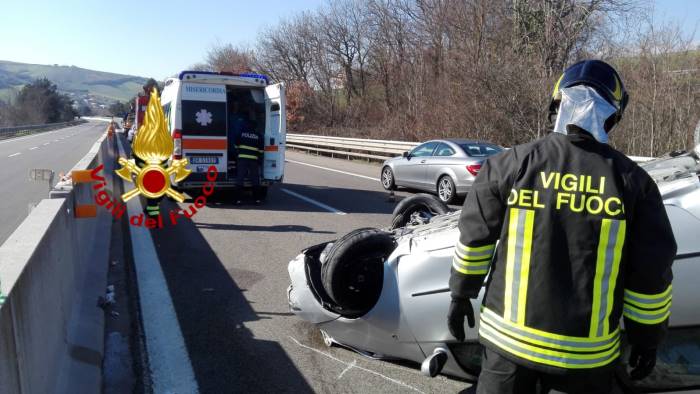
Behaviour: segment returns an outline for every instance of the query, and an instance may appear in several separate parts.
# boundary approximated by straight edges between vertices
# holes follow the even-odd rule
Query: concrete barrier
[[[101,391],[104,319],[104,312],[97,305],[97,298],[105,293],[110,242],[111,216],[107,210],[99,210],[96,218],[76,219],[73,212],[74,196],[69,184],[62,184],[50,194],[52,198],[42,200],[0,248],[0,292],[5,298],[0,307],[0,393],[97,393]],[[103,163],[109,189],[113,184],[112,177],[115,161],[113,141],[104,135],[73,169],[89,169]]]

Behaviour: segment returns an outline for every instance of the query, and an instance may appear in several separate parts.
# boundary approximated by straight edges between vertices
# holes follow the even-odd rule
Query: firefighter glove
[[[471,329],[475,326],[475,321],[473,308],[470,299],[461,299],[453,298],[450,305],[447,318],[449,331],[455,338],[461,342],[465,340],[464,321],[465,315],[467,318],[468,324]]]
[[[632,346],[629,361],[629,365],[633,368],[630,373],[631,378],[634,380],[641,380],[648,376],[653,370],[656,363],[656,348],[648,349],[644,349],[637,346]]]

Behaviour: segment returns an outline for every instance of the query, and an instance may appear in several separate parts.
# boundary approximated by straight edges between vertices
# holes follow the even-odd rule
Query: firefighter
[[[256,118],[254,109],[251,107],[244,112],[239,112],[237,103],[234,107],[234,117],[233,124],[235,143],[237,154],[236,171],[236,186],[242,190],[244,186],[244,179],[250,179],[253,189],[253,194],[256,203],[260,203],[260,166],[263,155],[263,139],[257,131],[255,120]],[[241,204],[240,198],[235,204]]]
[[[484,348],[477,393],[533,392],[536,388],[566,392],[605,393],[614,389],[614,370],[620,356],[620,318],[624,315],[624,325],[630,349],[631,379],[641,379],[652,373],[656,360],[656,349],[665,334],[671,302],[672,261],[676,252],[676,244],[658,188],[646,172],[624,155],[607,145],[608,134],[621,119],[628,101],[628,96],[619,75],[610,65],[598,60],[586,60],[568,67],[556,83],[550,105],[550,121],[555,120],[553,133],[530,143],[518,146],[486,160],[465,202],[459,222],[460,237],[455,249],[449,284],[452,298],[447,319],[450,333],[461,342],[465,339],[464,318],[474,327],[474,316],[470,299],[478,296],[486,275],[490,272],[480,316],[479,339]]]

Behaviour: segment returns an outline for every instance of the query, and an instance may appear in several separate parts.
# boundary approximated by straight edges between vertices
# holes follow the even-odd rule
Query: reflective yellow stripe
[[[488,271],[493,254],[495,244],[486,245],[477,247],[471,247],[464,245],[459,241],[458,241],[455,247],[455,253],[453,259],[453,267],[456,271],[466,275],[485,275]]]
[[[512,286],[514,273],[513,273],[515,257],[515,252],[517,237],[517,230],[518,220],[520,209],[511,208],[509,215],[508,237],[507,241],[505,282],[504,307],[504,318],[507,320],[511,320],[512,298]]]
[[[577,352],[591,352],[607,350],[619,339],[619,328],[609,335],[605,337],[590,338],[586,337],[574,337],[554,334],[539,330],[534,329],[505,320],[489,309],[484,308],[480,317],[482,321],[492,326],[502,332],[521,341],[560,350],[569,350]]]
[[[251,155],[245,154],[240,154],[239,153],[238,158],[242,158],[256,160],[258,159],[258,156]]]
[[[609,280],[607,295],[607,299],[604,322],[603,334],[607,334],[610,330],[609,323],[609,318],[612,312],[614,301],[614,296],[617,279],[619,272],[621,257],[626,235],[626,220],[620,220],[619,227],[615,243],[612,271]]]
[[[260,150],[259,148],[246,145],[239,145],[238,148],[241,149],[251,150],[253,151],[260,152]]]
[[[672,303],[668,302],[664,307],[656,309],[651,310],[638,308],[634,306],[627,304],[623,305],[625,309],[640,315],[648,317],[654,317],[662,314],[669,311]]]
[[[492,257],[492,253],[487,254],[473,257],[470,257],[460,252],[458,248],[455,248],[455,254],[460,260],[467,261],[473,261],[490,260]]]
[[[453,268],[457,271],[463,274],[468,275],[484,275],[488,273],[488,268],[484,269],[470,269],[461,267],[457,264],[453,262]]]
[[[651,325],[660,323],[667,319],[670,314],[670,310],[672,298],[672,287],[670,284],[663,292],[655,294],[644,294],[625,289],[624,300],[623,315],[627,318],[635,321],[641,324]]]
[[[581,369],[598,367],[609,364],[619,356],[619,350],[620,342],[616,341],[610,349],[603,352],[588,354],[583,354],[563,352],[551,350],[529,345],[502,334],[487,324],[480,324],[479,333],[481,337],[507,352],[522,358],[536,363],[549,365],[571,369]]]
[[[672,287],[670,284],[663,293],[653,294],[644,294],[625,289],[624,296],[624,302],[643,308],[651,308],[664,306],[667,303],[672,299]]]
[[[490,265],[491,259],[482,260],[470,261],[466,261],[461,259],[457,256],[453,256],[453,262],[460,265],[467,267],[476,266],[486,266]]]
[[[654,319],[643,319],[637,316],[632,314],[625,311],[624,314],[625,317],[635,321],[641,324],[649,325],[653,325],[661,323],[665,321],[670,315],[670,311],[668,311],[659,317]]]
[[[645,310],[637,308],[628,304],[624,304],[623,313],[624,316],[641,324],[651,325],[658,324],[666,320],[670,314],[671,301],[667,305],[662,308],[653,310]]]
[[[523,244],[522,257],[520,272],[520,278],[518,296],[518,305],[517,322],[523,326],[525,322],[527,293],[529,277],[529,269],[531,257],[532,241],[534,221],[534,210],[526,210],[525,227],[523,237]]]
[[[467,261],[462,260],[455,256],[454,258],[453,256],[453,263],[462,266],[466,268],[488,268],[489,265],[491,260]]]
[[[534,219],[534,211],[521,209],[511,208],[510,212],[507,251],[506,271],[504,305],[504,317],[508,320],[524,324],[525,318],[529,272],[529,268],[531,256]]]
[[[476,247],[471,247],[464,245],[458,240],[457,246],[460,251],[465,255],[474,256],[483,256],[484,254],[488,255],[492,254],[496,244],[492,244]]]
[[[602,336],[609,332],[609,319],[614,301],[614,292],[618,274],[622,248],[624,244],[625,232],[625,220],[602,219],[597,254],[596,267],[593,286],[591,317],[589,332],[589,337]]]
[[[594,278],[593,295],[591,313],[591,319],[589,331],[589,336],[595,336],[599,330],[599,313],[601,305],[601,296],[602,279],[605,269],[605,253],[609,236],[610,222],[607,218],[602,221],[598,245],[596,265]]]

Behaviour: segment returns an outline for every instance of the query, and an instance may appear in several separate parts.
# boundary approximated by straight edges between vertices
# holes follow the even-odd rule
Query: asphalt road
[[[80,125],[32,135],[0,141],[0,184],[2,188],[0,192],[0,200],[3,204],[0,208],[0,244],[2,244],[28,214],[31,208],[37,204],[41,199],[48,198],[49,183],[29,180],[30,169],[50,169],[56,172],[54,183],[58,181],[58,175],[62,172],[68,172],[89,150],[105,130],[105,122],[90,122]]]
[[[379,166],[288,152],[284,183],[272,189],[265,205],[233,205],[234,196],[224,193],[209,199],[207,207],[197,212],[192,221],[182,219],[177,225],[151,231],[200,393],[248,392],[345,393],[459,392],[469,387],[468,383],[440,377],[432,379],[420,375],[419,366],[372,360],[343,348],[324,346],[319,331],[312,325],[304,322],[289,312],[286,291],[288,284],[287,263],[305,247],[337,238],[358,227],[385,227],[390,223],[391,213],[397,201],[409,193],[399,191],[395,201],[390,201],[377,179]],[[173,202],[163,202],[162,212],[176,208]],[[332,171],[312,166],[318,166],[338,170]]]

